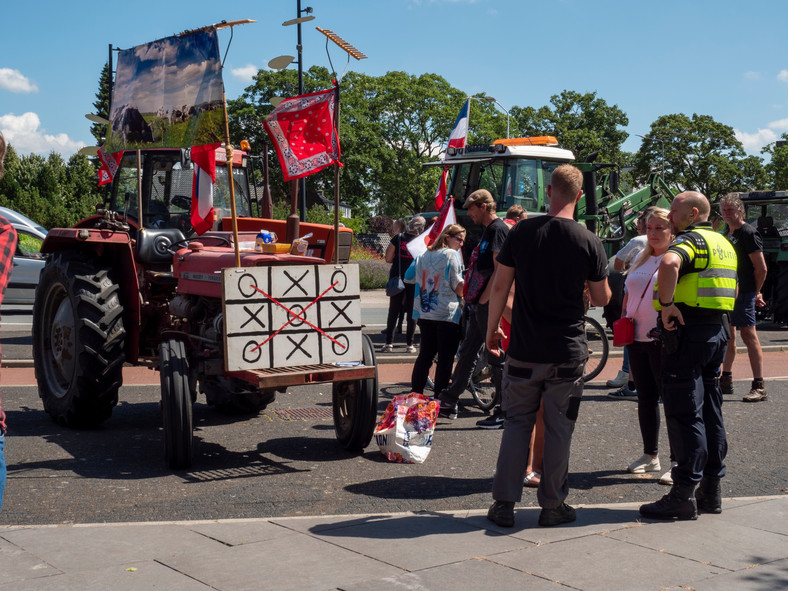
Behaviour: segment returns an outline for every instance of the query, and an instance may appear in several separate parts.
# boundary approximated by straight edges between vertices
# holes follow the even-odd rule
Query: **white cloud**
[[[761,77],[760,76],[759,72],[753,71],[749,71],[745,72],[744,77],[747,79],[753,80],[757,80]]]
[[[231,72],[234,77],[244,82],[251,82],[257,74],[259,70],[258,67],[251,64],[248,64],[242,67],[231,69]]]
[[[7,142],[12,145],[15,151],[20,154],[36,153],[46,155],[53,151],[67,158],[81,148],[85,146],[84,142],[71,140],[65,132],[54,135],[48,134],[41,127],[41,123],[37,113],[28,112],[18,116],[13,114],[0,115],[0,129],[3,133]]]
[[[760,129],[755,133],[749,133],[743,132],[737,129],[734,129],[735,136],[742,144],[746,152],[759,152],[761,148],[777,139],[777,134],[770,129]]]
[[[788,82],[788,70],[782,69],[777,76],[777,79],[782,82]]]
[[[36,84],[31,81],[20,72],[9,68],[0,68],[0,88],[16,93],[34,93],[38,92],[38,88]]]

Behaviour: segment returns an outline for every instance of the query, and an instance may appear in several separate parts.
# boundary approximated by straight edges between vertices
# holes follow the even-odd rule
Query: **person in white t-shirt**
[[[417,320],[421,336],[421,346],[412,371],[411,382],[411,392],[423,393],[433,361],[437,358],[433,389],[436,399],[449,383],[454,359],[461,337],[460,321],[461,313],[461,297],[464,284],[460,251],[467,232],[461,225],[452,224],[445,229],[427,251],[417,257],[412,265],[406,270],[404,280],[408,283],[415,283],[413,318]]]
[[[635,320],[635,341],[628,346],[630,369],[636,387],[638,402],[638,418],[643,444],[643,455],[632,463],[627,470],[632,473],[660,472],[661,467],[658,455],[658,444],[660,420],[659,400],[661,393],[661,342],[649,335],[657,325],[657,313],[652,304],[652,298],[655,287],[657,269],[662,258],[672,241],[673,237],[668,219],[668,210],[654,207],[646,216],[646,245],[627,271],[625,283],[626,291],[622,306],[622,315]],[[660,479],[661,484],[672,484],[671,473],[669,469]]]
[[[624,278],[615,279],[616,273],[620,275],[629,269],[647,244],[646,229],[646,217],[654,207],[652,206],[640,212],[636,222],[637,236],[633,237],[627,244],[616,253],[613,262],[613,271],[610,278],[612,288],[615,293],[616,285],[621,291],[621,298],[623,303]],[[624,347],[622,367],[615,378],[607,381],[607,386],[619,389],[607,395],[616,398],[633,398],[637,396],[636,390],[630,374],[630,368],[627,347]],[[624,307],[623,306],[613,313],[619,315]],[[608,307],[612,306],[611,302]]]

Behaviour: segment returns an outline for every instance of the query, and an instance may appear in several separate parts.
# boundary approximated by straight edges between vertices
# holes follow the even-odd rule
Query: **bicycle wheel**
[[[474,373],[469,384],[468,388],[474,400],[479,408],[488,413],[498,402],[496,394],[496,390],[492,378],[492,372],[490,366],[485,363],[482,369]]]
[[[603,328],[597,320],[587,316],[584,318],[586,335],[589,352],[589,357],[587,361],[583,378],[583,382],[588,382],[598,375],[603,369],[607,361],[609,354],[609,344],[607,336]]]

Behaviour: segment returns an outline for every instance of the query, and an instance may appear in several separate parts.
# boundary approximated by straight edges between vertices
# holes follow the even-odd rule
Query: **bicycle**
[[[588,316],[584,316],[584,323],[589,353],[585,368],[585,372],[582,379],[584,383],[593,379],[603,370],[609,357],[609,341],[605,331],[599,322]],[[484,412],[489,412],[500,402],[492,378],[492,371],[486,359],[486,347],[483,345],[478,360],[467,389],[471,394],[477,406]]]
[[[604,368],[609,356],[609,341],[606,333],[604,329],[598,321],[588,316],[584,316],[584,321],[589,354],[585,369],[585,373],[583,377],[583,382],[588,382],[597,376]]]
[[[591,317],[585,315],[584,322],[589,353],[583,377],[584,383],[593,379],[603,370],[609,357],[609,342],[606,332],[598,321]],[[499,403],[492,379],[492,374],[486,360],[486,348],[483,349],[468,388],[478,407],[487,413]]]

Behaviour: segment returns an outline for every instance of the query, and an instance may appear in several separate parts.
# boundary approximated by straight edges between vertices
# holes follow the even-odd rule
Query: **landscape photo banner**
[[[182,148],[219,142],[224,140],[223,89],[218,39],[215,28],[180,36],[169,37],[119,52],[111,102],[110,123],[105,148],[106,152],[143,148]]]

